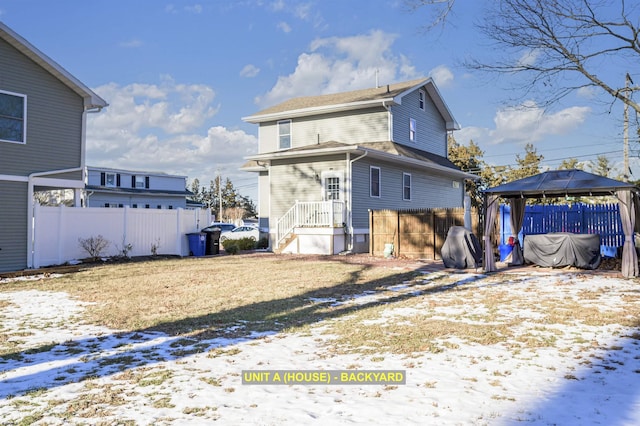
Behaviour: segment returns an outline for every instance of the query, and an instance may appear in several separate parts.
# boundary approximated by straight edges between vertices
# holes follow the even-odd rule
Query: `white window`
[[[425,109],[425,92],[422,90],[420,90],[419,93],[419,108],[424,111]]]
[[[106,173],[105,176],[105,186],[110,187],[116,187],[117,185],[117,175],[114,173]]]
[[[278,129],[279,145],[279,149],[286,149],[291,148],[291,120],[283,120],[278,122]]]
[[[135,178],[135,188],[144,188],[146,187],[145,182],[145,176],[140,176],[136,175]]]
[[[19,143],[23,144],[26,143],[26,96],[8,92],[0,92],[0,141]]]
[[[379,198],[381,193],[381,172],[379,167],[371,166],[370,169],[370,196]]]
[[[416,121],[414,118],[410,118],[410,124],[409,135],[410,141],[416,141]]]
[[[337,176],[330,176],[324,178],[324,196],[326,201],[335,200],[340,200],[340,178]]]
[[[403,200],[408,201],[412,200],[411,199],[411,181],[412,179],[411,174],[405,173],[403,173]]]

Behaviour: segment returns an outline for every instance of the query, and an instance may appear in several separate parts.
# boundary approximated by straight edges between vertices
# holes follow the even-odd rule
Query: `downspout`
[[[348,177],[348,195],[347,199],[348,203],[347,210],[347,228],[349,235],[348,240],[349,238],[348,249],[349,251],[353,250],[354,244],[354,236],[352,220],[352,193],[353,195],[352,186],[353,188],[352,179],[353,174],[352,171],[353,163],[363,158],[367,155],[369,151],[365,151],[362,155],[353,159],[350,159],[350,153],[347,153],[347,161],[348,165],[347,169]]]

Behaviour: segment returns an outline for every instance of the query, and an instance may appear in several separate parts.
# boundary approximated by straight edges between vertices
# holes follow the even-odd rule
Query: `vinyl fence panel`
[[[197,232],[211,223],[211,214],[206,210],[186,210],[180,209],[168,210],[121,208],[92,208],[46,207],[36,205],[34,213],[34,235],[32,255],[32,267],[37,268],[43,266],[63,264],[70,261],[90,257],[80,244],[80,240],[101,236],[110,243],[101,255],[108,257],[122,255],[125,250],[128,256],[140,256],[158,254],[186,256],[190,253],[186,233]]]

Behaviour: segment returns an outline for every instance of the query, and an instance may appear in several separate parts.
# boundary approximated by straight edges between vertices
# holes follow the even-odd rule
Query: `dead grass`
[[[3,285],[0,291],[31,289],[68,292],[77,299],[93,303],[87,307],[86,319],[93,323],[120,330],[158,330],[173,334],[194,334],[199,338],[216,336],[220,330],[234,324],[239,326],[238,333],[246,333],[246,329],[261,330],[283,329],[317,321],[328,313],[309,303],[310,298],[340,297],[381,288],[415,276],[415,272],[396,270],[392,268],[372,267],[368,264],[318,258],[293,257],[262,254],[260,255],[173,259],[98,266],[60,277],[37,281],[16,282]]]
[[[565,297],[558,297],[556,292],[527,285],[527,276],[503,273],[486,276],[440,272],[426,275],[410,268],[387,267],[340,257],[303,257],[263,254],[203,258],[171,259],[100,266],[46,280],[19,282],[3,285],[0,291],[31,289],[67,292],[79,300],[95,303],[87,307],[86,321],[120,330],[137,331],[157,330],[184,337],[171,344],[174,356],[205,352],[210,359],[227,354],[222,350],[197,345],[199,341],[219,336],[232,337],[263,330],[310,332],[311,326],[325,320],[327,334],[336,336],[327,347],[329,351],[375,354],[455,351],[463,342],[478,345],[505,345],[515,352],[544,347],[556,347],[558,341],[567,339],[560,330],[564,326],[574,346],[590,348],[592,339],[582,337],[578,327],[611,325],[637,327],[640,316],[640,292],[617,293],[615,288],[592,289],[569,292],[572,281],[562,280],[549,284],[549,289],[568,288]],[[135,377],[139,385],[160,383],[167,377]],[[0,331],[0,353],[15,353],[2,338],[8,334]],[[135,360],[114,358],[104,362],[127,365]],[[361,302],[358,297],[374,293],[378,299]],[[612,297],[619,298],[613,309],[605,300]],[[410,311],[410,315],[390,315],[390,311]],[[579,282],[587,277],[579,274],[573,279]]]

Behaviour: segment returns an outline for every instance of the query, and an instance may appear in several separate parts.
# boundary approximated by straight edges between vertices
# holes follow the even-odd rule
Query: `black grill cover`
[[[526,262],[545,267],[554,267],[573,266],[585,269],[596,269],[599,265],[601,261],[600,248],[600,236],[596,234],[549,233],[540,235],[527,235],[524,239],[524,258]]]
[[[478,239],[475,235],[465,228],[461,226],[452,226],[449,230],[444,244],[441,251],[441,256],[445,267],[460,269],[476,268],[480,265],[482,257],[482,250]]]

